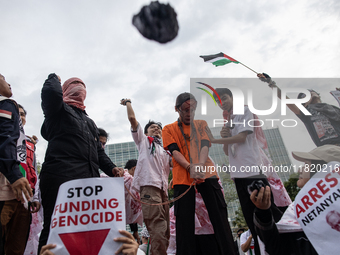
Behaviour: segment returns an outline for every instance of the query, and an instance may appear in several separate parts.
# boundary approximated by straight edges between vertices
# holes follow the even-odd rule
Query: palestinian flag
[[[225,64],[233,63],[237,64],[240,63],[236,60],[221,52],[222,53],[214,54],[216,55],[211,55],[199,56],[204,59],[204,63],[205,62],[211,63],[217,67],[218,66],[227,65]]]

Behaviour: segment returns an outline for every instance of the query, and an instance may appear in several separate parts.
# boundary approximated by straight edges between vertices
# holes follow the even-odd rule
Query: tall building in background
[[[287,166],[287,169],[291,168],[291,172],[278,172],[278,174],[283,182],[287,181],[289,179],[289,175],[293,173],[294,168],[291,167],[291,163],[288,153],[283,141],[279,128],[270,128],[272,129],[268,129],[264,130],[264,132],[268,145],[269,152],[271,157],[273,166]]]
[[[131,159],[138,159],[138,151],[136,146],[134,142],[133,141],[131,142],[127,142],[114,144],[110,144],[106,145],[105,150],[106,153],[112,161],[115,164],[119,167],[125,167],[126,162]]]
[[[269,152],[271,156],[273,166],[290,166],[291,162],[281,136],[280,132],[278,128],[273,128],[264,130],[264,133],[267,140]],[[131,159],[138,159],[138,151],[134,142],[124,142],[126,143],[109,144],[105,146],[105,151],[112,161],[119,167],[124,167],[127,161]],[[223,145],[213,143],[209,151],[209,156],[212,158],[216,165],[223,166],[228,166],[229,164],[228,158],[223,151]],[[236,194],[236,191],[233,182],[225,182],[223,181],[230,178],[229,173],[219,173],[225,193]],[[239,203],[236,195],[236,199],[232,202],[228,202],[228,213],[231,223],[235,218],[235,214],[239,207]],[[215,138],[220,138],[220,133],[221,127],[217,127],[213,128],[210,128]],[[290,173],[278,172],[278,174],[283,182],[288,181]]]

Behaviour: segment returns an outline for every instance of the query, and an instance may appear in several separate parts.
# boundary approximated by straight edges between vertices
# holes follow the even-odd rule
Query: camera
[[[255,190],[257,190],[259,192],[261,188],[262,187],[266,187],[266,183],[265,185],[264,182],[261,180],[254,180],[251,184],[247,186],[249,194],[250,194]]]

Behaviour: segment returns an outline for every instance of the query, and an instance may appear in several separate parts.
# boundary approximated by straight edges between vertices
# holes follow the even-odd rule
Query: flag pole
[[[259,74],[257,72],[247,66],[240,62],[239,61],[240,64],[252,71],[257,74]]]

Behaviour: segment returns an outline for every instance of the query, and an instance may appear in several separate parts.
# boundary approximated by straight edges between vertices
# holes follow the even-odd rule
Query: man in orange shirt
[[[227,208],[221,188],[218,182],[218,177],[215,171],[213,162],[208,158],[208,154],[210,145],[209,139],[205,131],[207,124],[204,120],[194,120],[194,118],[197,102],[194,96],[189,93],[182,93],[177,97],[175,109],[179,116],[177,121],[164,127],[163,132],[163,142],[164,148],[169,150],[172,154],[173,160],[173,179],[174,197],[177,197],[189,189],[185,195],[174,203],[174,210],[176,218],[176,235],[177,255],[188,254],[235,254],[233,239],[228,220]],[[189,188],[194,181],[198,183],[196,187],[201,194],[208,211],[210,220],[214,229],[214,235],[200,236],[194,234],[195,226],[195,187]]]

